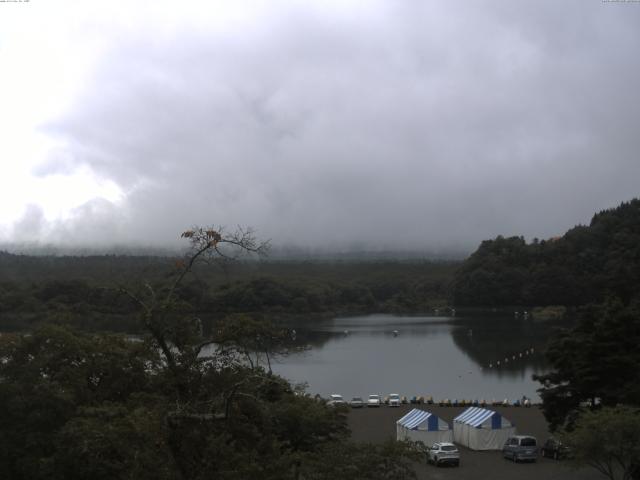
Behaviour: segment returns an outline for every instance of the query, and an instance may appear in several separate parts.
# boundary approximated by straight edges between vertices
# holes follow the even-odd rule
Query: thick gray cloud
[[[65,140],[67,148],[38,169],[41,175],[87,166],[103,178],[115,181],[127,195],[119,208],[94,203],[76,211],[71,221],[55,225],[53,238],[168,243],[185,227],[194,224],[250,225],[277,244],[342,247],[437,249],[452,247],[473,248],[480,240],[502,234],[546,237],[562,233],[577,222],[587,222],[592,213],[638,195],[640,102],[640,4],[581,1],[557,2],[378,2],[361,11],[280,6],[253,25],[220,31],[192,30],[187,26],[167,32],[148,24],[132,30],[102,28],[115,39],[68,115],[46,126],[47,132]]]

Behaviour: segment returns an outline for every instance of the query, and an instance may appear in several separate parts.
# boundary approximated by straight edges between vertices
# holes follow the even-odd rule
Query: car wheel
[[[517,454],[514,452],[512,455],[512,461],[515,463],[519,462],[518,461]]]
[[[556,450],[553,454],[553,458],[554,460],[558,460],[558,453]]]

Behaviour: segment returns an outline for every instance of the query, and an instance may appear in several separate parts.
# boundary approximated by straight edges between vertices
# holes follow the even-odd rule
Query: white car
[[[346,404],[345,400],[343,399],[342,395],[338,394],[331,394],[328,403],[327,401],[327,405],[334,406],[342,404]]]
[[[454,444],[445,442],[435,443],[434,445],[427,450],[427,463],[432,463],[437,466],[444,464],[451,464],[456,466],[460,466],[460,457],[458,449]]]
[[[369,407],[380,407],[381,405],[381,400],[380,395],[375,394],[371,394],[368,398],[367,405]]]
[[[388,401],[388,405],[391,407],[399,407],[401,403],[401,398],[399,394],[394,393],[390,394],[389,393]]]

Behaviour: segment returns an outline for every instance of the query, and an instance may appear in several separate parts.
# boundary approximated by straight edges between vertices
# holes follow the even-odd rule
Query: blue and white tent
[[[433,413],[417,409],[413,409],[397,421],[397,440],[401,440],[422,441],[425,445],[429,446],[437,442],[452,442],[453,438],[453,433],[449,424]]]
[[[477,407],[469,407],[454,419],[453,425],[454,435],[454,442],[474,450],[500,450],[508,437],[516,433],[515,426],[508,420],[499,413],[495,411]]]

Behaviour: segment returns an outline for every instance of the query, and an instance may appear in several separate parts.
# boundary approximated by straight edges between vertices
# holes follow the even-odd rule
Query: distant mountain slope
[[[634,199],[615,208],[597,213],[592,219],[589,226],[576,226],[559,238],[528,243],[521,237],[504,238],[500,236],[493,240],[484,241],[479,247],[459,268],[452,284],[451,294],[454,305],[494,306],[505,305],[580,305],[600,301],[609,294],[615,295],[627,302],[633,297],[640,294],[640,199]]]

